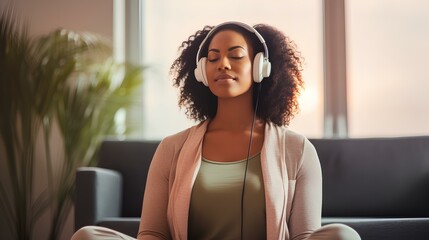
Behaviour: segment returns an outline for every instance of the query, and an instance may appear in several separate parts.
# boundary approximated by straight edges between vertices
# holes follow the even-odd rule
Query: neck
[[[233,131],[245,131],[250,129],[254,115],[254,110],[253,105],[252,94],[247,94],[234,98],[219,98],[218,101],[217,111],[216,115],[212,120],[210,124],[213,129],[227,129]]]

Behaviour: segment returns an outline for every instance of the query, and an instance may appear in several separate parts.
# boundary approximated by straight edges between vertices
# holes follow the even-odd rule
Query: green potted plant
[[[34,39],[28,36],[26,25],[21,23],[12,8],[7,8],[0,17],[0,149],[4,149],[4,164],[6,168],[5,181],[0,182],[0,213],[13,239],[31,239],[34,227],[44,213],[50,214],[50,228],[49,239],[58,239],[64,226],[65,220],[71,210],[73,201],[75,169],[79,167],[95,165],[97,152],[101,142],[105,138],[116,134],[115,115],[121,110],[126,109],[134,102],[142,81],[142,68],[124,64],[117,64],[110,57],[111,53],[109,45],[99,37],[88,33],[78,33],[62,29]],[[36,165],[40,164],[35,156],[38,145],[43,145],[45,160],[47,188],[37,194],[34,184]],[[62,149],[62,154],[53,156],[51,146]],[[38,143],[42,138],[43,144]],[[53,129],[57,130],[55,135]]]

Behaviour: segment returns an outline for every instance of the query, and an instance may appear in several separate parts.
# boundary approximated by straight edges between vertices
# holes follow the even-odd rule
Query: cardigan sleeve
[[[153,157],[148,173],[146,184],[140,224],[137,239],[140,240],[157,240],[161,239],[166,240],[172,239],[171,233],[167,216],[167,212],[170,193],[173,182],[174,182],[176,166],[178,156],[189,133],[189,128],[183,131],[168,137],[161,141]]]
[[[159,145],[152,160],[148,173],[145,191],[140,224],[137,238],[140,240],[148,240],[171,239],[167,218],[167,210],[169,190],[169,185],[170,169],[173,157],[174,154],[168,141],[164,140]]]
[[[305,138],[303,142],[302,155],[298,165],[297,173],[295,183],[295,192],[291,210],[291,214],[289,224],[290,236],[291,240],[300,240],[308,238],[311,234],[321,226],[322,193],[322,177],[321,168],[317,153],[314,147],[309,140]]]

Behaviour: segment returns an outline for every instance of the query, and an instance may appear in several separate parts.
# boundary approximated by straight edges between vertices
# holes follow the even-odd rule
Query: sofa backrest
[[[127,140],[125,141],[113,140],[105,140],[100,147],[98,167],[112,169],[121,173],[123,178],[122,217],[140,217],[141,213],[141,208],[146,182],[147,174],[152,158],[159,143],[159,141]]]
[[[353,139],[311,139],[318,153],[321,162],[323,177],[323,216],[338,217],[344,216],[387,217],[429,217],[429,135],[420,137],[375,138]]]
[[[323,180],[323,216],[328,217],[358,216],[367,217],[429,217],[429,135],[420,137],[344,139],[310,139],[318,153],[322,168]],[[119,171],[123,177],[123,217],[140,217],[142,200],[146,183],[147,172],[154,153],[160,141],[128,140],[124,141],[112,140],[105,140],[101,146],[98,166]]]

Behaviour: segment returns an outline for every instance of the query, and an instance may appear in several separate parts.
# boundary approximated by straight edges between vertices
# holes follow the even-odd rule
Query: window
[[[429,134],[429,82],[427,60],[429,52],[429,2],[417,0],[403,1],[380,0],[376,1],[366,0],[351,0],[346,2],[347,62],[349,130],[349,137],[422,135]]]
[[[261,1],[237,0],[233,1],[221,0],[214,2],[186,0],[160,0],[156,1],[145,1],[142,7],[143,25],[143,64],[150,67],[145,71],[145,78],[143,94],[144,102],[143,138],[159,139],[195,124],[187,119],[184,112],[179,110],[177,104],[178,92],[172,85],[169,69],[177,55],[180,44],[196,31],[207,25],[215,25],[222,22],[233,20],[242,21],[250,24],[265,23],[275,26],[284,32],[296,43],[305,60],[303,75],[306,86],[300,97],[300,112],[292,121],[290,128],[309,137],[321,137],[323,133],[323,95],[322,86],[323,82],[322,17],[322,6],[320,1],[313,0],[309,1],[275,0]]]

